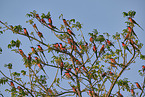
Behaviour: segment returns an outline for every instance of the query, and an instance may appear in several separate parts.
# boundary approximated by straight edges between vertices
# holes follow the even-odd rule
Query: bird
[[[75,93],[77,92],[75,86],[71,86],[73,90],[74,94]]]
[[[39,21],[40,19],[39,14],[36,14],[36,17]]]
[[[38,31],[38,29],[35,23],[33,26],[33,29],[34,27],[35,31]]]
[[[132,53],[126,45],[126,43],[125,45],[123,41],[122,44],[122,45],[124,49],[127,49],[132,55]]]
[[[94,43],[93,50],[95,53],[96,55],[96,59],[97,57],[97,49],[95,44]]]
[[[61,75],[62,77],[63,66],[64,68],[64,63],[62,61],[60,64]]]
[[[46,75],[48,78],[49,78],[47,74],[41,64],[42,63],[37,63],[38,67],[43,70],[43,71]]]
[[[10,80],[10,84],[12,88],[15,88],[15,86],[13,82],[11,81]]]
[[[143,73],[145,70],[145,65],[143,65],[142,67]]]
[[[139,88],[141,91],[142,89],[138,82],[135,82],[135,83],[138,89]]]
[[[26,56],[22,50],[23,49],[19,49],[19,52],[22,57],[26,58]]]
[[[102,75],[103,79],[107,74],[105,71]]]
[[[26,28],[24,28],[24,33],[29,39],[31,43],[32,44],[29,34]]]
[[[49,18],[48,21],[51,25],[52,24],[52,20],[50,16]]]
[[[139,40],[139,39],[133,29],[129,26],[128,27],[129,33],[133,34],[132,33],[136,36],[137,39]]]
[[[112,43],[107,39],[106,40],[106,41],[109,46],[113,46],[115,48],[114,44]]]
[[[31,47],[32,51],[32,53],[37,54],[35,55],[39,56],[37,52],[34,47]]]
[[[103,53],[105,48],[103,44],[100,50],[99,55],[100,57],[101,53]]]
[[[38,46],[38,52],[39,50],[41,54],[42,53],[46,61],[47,61],[46,57],[43,51],[44,51],[42,47],[40,45],[36,45]]]
[[[94,43],[94,41],[93,37],[90,37],[90,42],[93,43]]]
[[[63,19],[64,25],[70,27],[66,20],[67,19]]]
[[[138,26],[144,31],[144,30],[135,20],[130,17],[128,17],[129,21],[132,23],[137,25]]]
[[[43,38],[46,39],[44,38],[42,33],[38,31],[38,35],[42,42],[43,42],[42,38]]]
[[[135,93],[133,89],[129,90],[131,91],[131,95],[134,95]]]

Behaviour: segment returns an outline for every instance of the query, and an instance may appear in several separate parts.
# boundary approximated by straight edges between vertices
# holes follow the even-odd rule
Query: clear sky
[[[4,22],[9,22],[7,23],[13,25],[17,25],[19,24],[31,31],[33,29],[26,22],[27,19],[28,21],[28,17],[26,17],[26,14],[34,10],[35,10],[39,13],[45,13],[46,15],[49,10],[54,24],[59,26],[62,21],[58,18],[60,14],[63,14],[65,19],[76,19],[76,21],[80,21],[83,25],[83,31],[85,38],[89,38],[88,33],[93,31],[93,29],[97,29],[101,33],[107,32],[111,34],[115,34],[117,32],[121,33],[123,29],[125,29],[127,25],[124,23],[127,19],[128,18],[124,18],[122,12],[127,12],[131,10],[133,10],[137,12],[135,17],[134,19],[141,25],[144,30],[145,28],[145,0],[0,0],[0,20]],[[1,46],[3,50],[3,54],[0,57],[0,69],[7,74],[9,74],[7,70],[3,68],[3,64],[7,64],[10,62],[14,64],[14,70],[19,70],[22,64],[21,60],[23,59],[16,53],[10,51],[10,49],[7,49],[7,44],[9,44],[12,39],[17,40],[15,39],[20,39],[22,42],[23,40],[21,48],[23,48],[26,52],[27,53],[31,51],[27,49],[30,47],[30,43],[27,38],[21,37],[22,36],[11,34],[13,33],[9,31],[5,31],[7,32],[0,36],[0,48]],[[137,81],[142,82],[143,79],[139,76],[138,75],[138,69],[141,69],[141,66],[144,65],[145,61],[138,61],[137,59],[136,63],[135,63],[130,66],[133,69],[130,71],[125,71],[125,72],[122,77],[128,77],[132,82],[136,82]],[[145,31],[143,31],[138,27],[136,25],[135,29],[134,29],[140,40],[140,41],[145,42]],[[2,94],[6,97],[9,97],[9,94],[4,91],[5,87],[4,86],[0,86],[0,90]],[[52,39],[51,34],[50,35],[46,35],[48,38],[49,43],[53,43],[58,40],[56,40]],[[144,55],[145,53],[145,47],[144,45],[141,51]],[[44,30],[44,26],[40,29],[46,33],[50,33]],[[123,94],[128,96],[131,94],[124,92],[123,93]]]

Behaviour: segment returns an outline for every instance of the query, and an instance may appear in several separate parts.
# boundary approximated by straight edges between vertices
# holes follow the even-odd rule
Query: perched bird
[[[64,19],[63,18],[64,25],[70,27],[66,20]]]
[[[38,46],[38,52],[39,50],[41,54],[42,53],[46,60],[47,61],[46,57],[43,51],[44,51],[42,47],[40,45],[36,45]]]
[[[68,28],[67,29],[67,33],[68,31],[69,35],[73,35],[75,38],[75,34]]]
[[[145,65],[143,65],[142,67],[143,73],[145,70]]]
[[[90,37],[90,42],[93,43],[94,43],[94,41],[93,37]]]
[[[116,64],[118,63],[114,60],[116,59],[110,58],[112,64]]]
[[[138,89],[139,88],[141,91],[142,89],[138,82],[135,82]]]
[[[97,49],[95,44],[94,43],[93,50],[95,53],[96,55],[96,59],[97,57]]]
[[[27,32],[26,28],[24,28],[24,33],[29,39],[31,43],[32,44],[28,31]]]
[[[34,47],[31,47],[32,51],[32,53],[37,54],[35,55],[39,56],[37,52]]]
[[[113,46],[115,48],[114,44],[112,44],[107,38],[106,41],[109,46]]]
[[[105,48],[103,44],[100,50],[99,55],[100,57],[101,53],[103,53]]]
[[[77,92],[75,86],[71,86],[73,90],[74,94],[75,93]]]
[[[19,52],[22,57],[26,58],[26,56],[22,50],[23,49],[19,49]]]
[[[81,65],[81,63],[77,58],[76,61],[75,61],[77,65]]]
[[[43,42],[42,38],[43,38],[46,39],[44,38],[42,33],[38,31],[38,35],[42,42]]]
[[[38,31],[38,29],[35,23],[33,26],[33,29],[34,27],[35,31]]]
[[[105,71],[102,75],[103,79],[107,74]]]
[[[67,78],[71,78],[71,81],[72,79],[75,83],[75,80],[74,80],[68,70],[66,73],[65,71],[65,74]]]
[[[136,22],[135,20],[134,20],[130,17],[128,18],[130,22],[137,25],[138,26],[144,31],[144,29],[137,23]]]
[[[40,19],[39,14],[36,14],[36,17],[39,21]]]
[[[134,95],[135,93],[133,89],[129,90],[131,91],[131,95]]]
[[[118,96],[119,97],[123,97],[123,95],[119,92],[117,92]]]
[[[65,63],[61,62],[60,67],[61,72],[61,76],[62,76],[63,66],[64,68],[64,64]]]
[[[28,59],[27,57],[28,61],[28,64],[32,63],[31,62],[31,58],[32,60],[31,54],[28,54]]]
[[[43,70],[43,71],[47,76],[49,78],[45,71],[40,63],[37,64],[39,68]]]
[[[10,80],[10,84],[12,88],[15,88],[15,86],[13,82],[11,81]]]
[[[20,91],[24,90],[19,86],[17,87],[19,91]]]
[[[41,22],[44,24],[46,24],[46,21],[43,19],[41,19]]]
[[[52,24],[52,20],[50,16],[49,18],[48,21],[51,25]]]
[[[127,49],[132,55],[132,53],[126,45],[126,43],[125,45],[123,41],[122,44],[122,45],[124,49]]]
[[[133,34],[132,33],[136,36],[137,39],[139,40],[139,39],[133,29],[129,26],[128,25],[129,33]]]

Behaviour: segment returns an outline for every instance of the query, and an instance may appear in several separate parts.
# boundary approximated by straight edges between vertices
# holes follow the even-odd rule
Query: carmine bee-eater
[[[47,60],[43,51],[45,51],[43,49],[40,45],[36,45],[38,46],[38,50],[42,53],[46,60],[47,62]]]
[[[23,49],[19,49],[19,52],[22,57],[26,58],[26,56],[22,50]]]
[[[106,41],[109,46],[113,46],[115,48],[114,44],[112,44],[107,38]]]
[[[81,63],[77,58],[76,61],[75,61],[77,65],[81,65]]]
[[[17,87],[19,91],[20,91],[24,90],[19,86]]]
[[[136,94],[135,93],[133,89],[130,90],[131,94],[132,95]]]
[[[142,89],[138,82],[135,82],[135,83],[138,89],[139,88],[141,91]]]
[[[73,90],[74,94],[75,93],[77,92],[75,86],[73,86],[75,85],[71,86]]]
[[[32,53],[37,54],[35,55],[39,56],[37,52],[34,47],[31,47],[32,51]]]
[[[66,73],[65,71],[65,74],[67,78],[71,78],[71,81],[72,79],[75,83],[75,80],[74,80],[68,70]]]
[[[46,24],[46,21],[43,19],[41,19],[41,22],[44,24]]]
[[[107,74],[105,71],[102,75],[103,79]]]
[[[53,94],[52,90],[49,88],[48,87],[48,92],[51,94]]]
[[[134,40],[130,40],[130,43],[134,49],[135,49],[139,52],[140,52],[139,48],[135,46],[135,42],[132,41]]]
[[[31,62],[31,58],[32,60],[31,54],[28,54],[28,59],[27,57],[28,61],[28,64],[32,63]]]
[[[33,27],[35,31],[38,31],[38,29],[35,23],[33,26]]]
[[[126,45],[126,43],[125,45],[123,41],[122,44],[122,45],[124,49],[127,49],[132,55],[132,53]]]
[[[93,50],[95,53],[96,55],[96,59],[97,57],[97,49],[95,44],[94,43]]]
[[[145,66],[143,64],[142,69],[144,73],[145,70]]]
[[[38,31],[38,35],[42,42],[43,42],[42,38],[43,38],[46,39],[44,38],[42,33]]]
[[[72,35],[77,39],[75,36],[75,35],[68,27],[67,29],[67,33],[68,31],[69,35]]]
[[[119,92],[117,92],[118,96],[119,97],[123,97],[123,95]]]
[[[10,84],[12,88],[15,88],[14,84],[11,80],[10,83]]]
[[[40,19],[40,18],[38,14],[36,14],[36,17],[39,21]]]
[[[83,69],[86,73],[87,71],[87,70],[85,66],[83,66]]]
[[[133,29],[129,26],[128,25],[129,33],[133,33],[136,37],[138,40],[139,40],[136,34]]]
[[[90,37],[90,42],[93,43],[94,43],[94,41],[93,37]]]
[[[60,64],[61,75],[62,77],[63,66],[64,68],[64,63],[62,61]]]
[[[127,35],[125,37],[124,42],[130,37],[131,33],[130,31],[128,34],[127,32]]]
[[[70,27],[66,20],[64,19],[63,18],[64,25]]]
[[[135,20],[134,20],[130,17],[128,18],[130,22],[137,25],[138,26],[144,31],[144,29],[137,23],[136,22]]]
[[[52,20],[50,16],[49,18],[48,21],[51,25],[52,24]]]
[[[40,63],[37,64],[39,68],[43,70],[43,71],[46,75],[48,78],[49,78],[45,71]]]
[[[105,48],[103,44],[100,50],[99,55],[100,57],[101,53],[103,53]]]
[[[27,32],[26,28],[24,28],[24,33],[29,39],[32,45],[31,39],[30,39],[28,31]]]
[[[114,75],[114,73],[110,71],[109,72],[110,75]]]
[[[112,63],[114,67],[115,65],[116,64],[118,63],[114,60],[116,59],[110,58],[111,62],[111,65]]]

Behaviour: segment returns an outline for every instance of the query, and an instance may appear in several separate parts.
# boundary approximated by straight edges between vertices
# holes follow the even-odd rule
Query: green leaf
[[[0,30],[0,35],[3,34],[2,30],[1,32]]]
[[[22,70],[21,71],[22,75],[26,75],[26,71]]]
[[[124,12],[123,13],[123,17],[128,16],[128,13]]]
[[[0,46],[0,54],[2,54],[2,48]]]
[[[96,39],[96,41],[98,41],[103,42],[105,39],[103,35],[99,35]]]
[[[140,54],[140,59],[145,60],[145,55]]]

